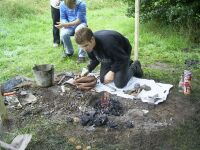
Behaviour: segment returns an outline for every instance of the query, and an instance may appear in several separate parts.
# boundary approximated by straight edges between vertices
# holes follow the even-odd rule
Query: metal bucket
[[[50,64],[44,64],[40,65],[35,65],[33,68],[33,73],[35,77],[36,84],[41,87],[48,87],[53,85],[54,77],[54,66]]]

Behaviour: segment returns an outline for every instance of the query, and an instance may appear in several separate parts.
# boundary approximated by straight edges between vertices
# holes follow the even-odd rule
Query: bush
[[[187,31],[188,34],[194,42],[200,42],[200,33],[199,29],[200,23],[200,1],[198,0],[141,0],[140,11],[140,18],[142,22],[147,21],[154,20],[159,21],[159,22],[173,25],[179,28],[179,29],[183,27],[185,31]],[[134,7],[135,1],[133,0],[122,0],[128,3],[127,15],[131,17],[134,17]]]

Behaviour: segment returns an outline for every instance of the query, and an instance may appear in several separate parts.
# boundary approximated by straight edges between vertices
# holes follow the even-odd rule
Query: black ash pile
[[[88,111],[84,112],[80,115],[80,121],[81,125],[86,126],[93,126],[97,127],[102,126],[107,126],[111,128],[117,128],[118,125],[115,123],[109,120],[109,117],[113,117],[114,116],[118,117],[123,115],[124,113],[124,109],[121,103],[117,100],[111,98],[108,92],[103,92],[102,96],[95,100],[95,101],[93,104],[93,110]],[[125,125],[125,126],[129,128],[133,127],[134,126],[130,123],[126,122]],[[129,124],[128,126],[126,125]]]

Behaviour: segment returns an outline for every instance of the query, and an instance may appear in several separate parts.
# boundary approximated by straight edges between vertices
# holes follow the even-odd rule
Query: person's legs
[[[129,63],[131,62],[127,61],[126,63],[120,66],[120,71],[116,72],[114,78],[114,83],[117,88],[123,88],[128,82],[133,75],[133,72],[131,68]],[[100,82],[103,83],[104,83],[104,78],[105,76],[108,72],[109,71],[111,70],[111,65],[113,64],[109,63],[101,63],[100,74]]]
[[[87,54],[82,48],[78,47],[78,56],[79,58],[86,57],[86,53]],[[83,24],[78,25],[75,30],[75,32],[84,27],[88,27],[87,26],[85,23],[81,23]]]
[[[119,71],[115,73],[114,82],[116,87],[121,88],[125,87],[128,82],[133,75],[133,71],[132,70],[130,66],[129,68],[130,64],[129,66],[130,62],[128,60],[126,63],[120,66],[120,71]]]
[[[128,61],[122,65],[121,64],[120,69],[119,71],[115,73],[114,79],[114,83],[117,88],[121,88],[125,87],[132,76],[138,77],[142,77],[143,75],[143,73],[140,62],[138,61],[134,61],[134,63],[132,63],[133,61],[131,60],[129,61]],[[101,83],[104,83],[104,78],[107,73],[107,72],[111,70],[111,65],[113,64],[109,63],[103,63],[101,64],[100,73],[100,79]]]
[[[74,51],[71,40],[70,36],[74,35],[74,33],[73,29],[68,29],[62,28],[61,31],[61,36],[64,46],[65,50],[66,49],[65,53],[67,54],[65,55],[73,55]]]
[[[59,29],[55,27],[57,21],[58,23],[60,19],[60,14],[59,9],[53,8],[51,5],[51,10],[53,25],[53,29],[52,27],[53,33],[53,43],[58,44],[60,44],[60,34]]]
[[[104,83],[104,78],[107,73],[108,73],[109,70],[110,72],[111,67],[111,63],[101,63],[100,72],[100,82],[103,83]]]
[[[123,88],[125,85],[126,87],[126,85],[132,76],[134,76],[140,78],[143,76],[143,70],[142,70],[140,62],[138,60],[134,61],[131,65],[129,64],[133,61],[132,60],[128,62],[127,63],[127,64],[122,65],[120,71],[119,71],[115,74],[115,78],[114,80],[115,86],[119,88]]]
[[[143,70],[142,70],[140,62],[137,60],[133,62],[130,67],[131,67],[131,68],[133,72],[133,76],[140,78],[143,76]]]

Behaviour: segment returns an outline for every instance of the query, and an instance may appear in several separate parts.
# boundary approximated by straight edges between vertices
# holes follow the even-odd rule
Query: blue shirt
[[[76,5],[74,9],[71,9],[66,6],[63,0],[60,5],[60,20],[62,23],[71,22],[72,22],[79,18],[79,19],[81,22],[82,23],[86,23],[87,25],[86,14],[86,3],[80,0],[76,0]],[[68,28],[74,28],[75,30],[76,26],[72,26]]]

